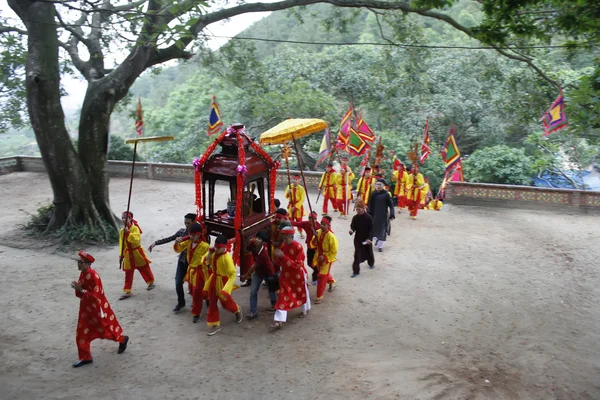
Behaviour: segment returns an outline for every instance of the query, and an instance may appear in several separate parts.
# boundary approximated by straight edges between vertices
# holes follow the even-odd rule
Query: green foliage
[[[470,182],[524,185],[529,185],[531,181],[532,160],[525,153],[524,149],[518,149],[509,147],[505,145],[499,145],[477,150],[467,159],[463,162],[465,179]]]
[[[26,96],[24,74],[25,74],[26,50],[22,38],[17,34],[0,34],[0,133],[5,132],[9,127],[18,128],[23,127],[25,123],[23,118],[26,111]],[[0,26],[4,20],[0,17]]]
[[[109,160],[120,160],[133,161],[133,146],[125,144],[125,140],[118,136],[114,135],[110,135],[109,148],[109,155],[108,153]],[[135,156],[137,161],[143,161],[139,154]]]

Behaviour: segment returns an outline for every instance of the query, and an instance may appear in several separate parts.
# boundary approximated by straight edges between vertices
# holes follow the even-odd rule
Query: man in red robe
[[[306,250],[307,264],[313,268],[312,278],[312,282],[313,286],[317,286],[318,275],[319,271],[318,268],[313,265],[313,261],[316,250],[316,245],[313,244],[312,239],[317,230],[320,229],[320,225],[317,219],[317,212],[313,211],[308,217],[308,221],[296,222],[291,222],[292,226],[299,227],[303,228],[307,233],[306,238],[307,252]]]
[[[79,361],[73,364],[74,369],[93,362],[90,350],[90,344],[95,339],[108,339],[119,343],[118,354],[122,353],[126,350],[129,337],[122,335],[122,330],[112,309],[105,296],[101,279],[95,270],[90,267],[95,260],[93,256],[83,251],[79,252],[78,268],[81,272],[78,281],[72,281],[71,286],[75,290],[75,294],[80,300],[80,305],[76,336],[79,357]]]
[[[280,287],[277,302],[275,306],[276,310],[274,318],[274,323],[271,327],[271,331],[279,330],[287,319],[287,312],[298,307],[302,307],[302,312],[298,317],[305,317],[310,309],[310,300],[307,283],[307,272],[305,268],[305,257],[302,245],[294,240],[294,227],[284,227],[280,232],[282,239],[282,246],[274,251],[275,255],[274,262],[281,267],[279,282]]]

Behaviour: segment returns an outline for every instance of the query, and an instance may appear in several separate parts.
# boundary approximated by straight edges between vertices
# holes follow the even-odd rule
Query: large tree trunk
[[[111,210],[109,202],[109,177],[106,169],[108,158],[108,144],[110,121],[111,115],[117,103],[125,97],[130,87],[146,68],[152,53],[148,47],[139,47],[115,70],[109,74],[99,79],[90,79],[80,115],[78,150],[85,170],[89,177],[94,205],[102,217],[107,220],[114,220],[115,217]],[[133,133],[134,125],[132,120],[131,128]]]
[[[16,12],[27,27],[28,33],[28,54],[26,70],[26,83],[28,110],[31,122],[53,190],[54,213],[46,230],[55,230],[63,227],[87,225],[89,228],[105,230],[94,205],[88,177],[73,146],[64,122],[64,115],[60,101],[58,45],[57,29],[55,23],[55,9],[53,3],[44,1],[9,0],[10,7]]]

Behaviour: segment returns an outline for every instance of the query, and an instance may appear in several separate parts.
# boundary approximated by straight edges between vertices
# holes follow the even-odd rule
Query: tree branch
[[[18,33],[22,35],[27,35],[27,31],[14,27],[4,26],[0,25],[0,34],[5,33],[13,32]]]

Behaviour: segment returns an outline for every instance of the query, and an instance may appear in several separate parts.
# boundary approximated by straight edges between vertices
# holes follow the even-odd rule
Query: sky
[[[204,31],[208,33],[217,36],[235,36],[255,22],[269,15],[271,12],[261,12],[259,13],[250,13],[237,16],[225,21],[217,22],[208,26]],[[70,113],[76,111],[81,107],[87,86],[84,79],[80,79],[69,76],[65,76],[60,80],[68,95],[63,97],[61,100],[65,113]],[[10,8],[5,0],[0,0],[0,16],[9,19],[9,23],[14,21],[18,21],[18,17]],[[218,38],[212,38],[207,43],[210,48],[215,50],[227,43],[228,39]],[[263,0],[263,2],[271,2],[275,0]]]

